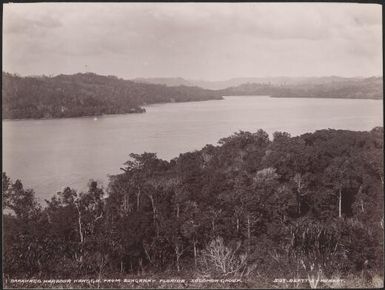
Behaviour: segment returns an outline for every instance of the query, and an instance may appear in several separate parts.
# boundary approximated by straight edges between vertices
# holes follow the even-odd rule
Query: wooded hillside
[[[199,101],[211,99],[221,99],[220,95],[216,92],[195,87],[180,86],[176,87],[167,87],[163,85],[147,84],[141,84],[111,76],[103,76],[91,73],[68,75],[60,75],[53,77],[21,77],[3,72],[2,77],[3,84],[2,91],[3,104],[2,109],[3,118],[8,119],[31,118],[54,118],[87,116],[107,114],[130,113],[145,112],[141,105],[154,103],[173,102]]]

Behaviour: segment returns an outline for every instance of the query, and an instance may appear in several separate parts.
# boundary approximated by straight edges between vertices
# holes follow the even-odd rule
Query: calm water
[[[92,118],[77,118],[67,119],[3,121],[3,169],[13,180],[20,178],[25,186],[34,188],[40,200],[46,198],[67,186],[77,189],[84,189],[90,179],[95,179],[106,187],[108,183],[107,174],[114,174],[120,172],[119,168],[129,159],[129,153],[156,152],[160,158],[169,159],[177,157],[180,153],[202,148],[206,144],[215,144],[220,138],[228,136],[238,130],[255,132],[260,127],[270,134],[276,131],[285,131],[295,135],[326,128],[360,130],[369,130],[376,126],[382,126],[382,100],[319,99],[307,99],[256,97],[226,97],[224,101],[217,100],[201,102],[162,104],[148,106],[145,114],[112,115],[100,117],[96,120]]]

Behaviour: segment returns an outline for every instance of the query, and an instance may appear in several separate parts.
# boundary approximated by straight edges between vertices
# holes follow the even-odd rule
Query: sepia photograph
[[[275,289],[384,288],[383,18],[381,4],[350,2],[153,2],[54,2],[16,3],[5,1],[2,6],[2,287],[6,289]]]

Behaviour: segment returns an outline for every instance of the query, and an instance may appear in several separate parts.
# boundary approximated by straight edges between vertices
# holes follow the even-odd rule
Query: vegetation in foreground
[[[368,132],[357,132],[342,130],[322,130],[294,137],[282,132],[276,132],[270,141],[267,132],[260,130],[256,133],[240,132],[219,141],[219,146],[206,145],[202,150],[182,154],[169,162],[159,159],[153,153],[131,154],[120,174],[111,176],[108,188],[104,190],[91,180],[88,192],[78,192],[68,187],[54,196],[43,207],[36,202],[33,190],[25,189],[19,179],[14,182],[3,172],[2,179],[3,201],[3,258],[5,287],[110,288],[276,288],[383,287],[383,127],[378,127]],[[9,279],[71,279],[71,283],[58,284],[13,282]],[[155,279],[150,283],[126,282],[123,279]],[[240,279],[233,283],[210,282],[209,279]],[[183,282],[163,283],[160,279],[187,279]],[[94,279],[94,282],[74,283],[74,279]],[[122,279],[118,282],[107,282],[102,279]],[[204,282],[190,282],[199,278]],[[302,279],[294,283],[288,279]],[[333,284],[332,280],[343,279]]]

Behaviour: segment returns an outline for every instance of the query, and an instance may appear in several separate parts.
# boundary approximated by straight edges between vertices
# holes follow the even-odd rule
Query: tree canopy
[[[112,176],[107,190],[101,189],[96,182],[91,181],[87,192],[79,192],[68,187],[56,194],[42,207],[34,200],[34,191],[24,188],[19,180],[14,182],[3,172],[4,272],[11,277],[30,275],[55,276],[100,276],[115,273],[136,275],[146,273],[206,273],[212,277],[239,277],[264,279],[297,275],[309,278],[310,287],[316,285],[321,276],[331,278],[336,272],[343,276],[369,280],[375,275],[382,275],[383,268],[383,129],[379,127],[367,132],[328,129],[293,137],[283,132],[275,132],[272,141],[262,129],[254,133],[240,131],[220,141],[218,146],[208,145],[201,150],[182,154],[171,161],[160,160],[154,153],[132,154],[120,173]]]

